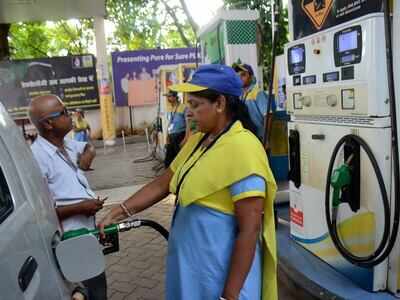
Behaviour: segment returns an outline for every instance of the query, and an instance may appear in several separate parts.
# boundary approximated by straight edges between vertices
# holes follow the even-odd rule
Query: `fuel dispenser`
[[[159,67],[157,71],[157,96],[158,100],[157,119],[157,130],[156,149],[155,151],[160,159],[164,161],[165,155],[165,147],[167,143],[167,138],[168,134],[167,130],[169,122],[166,115],[173,110],[165,95],[169,90],[169,86],[175,84],[185,82],[190,78],[198,66],[194,63],[182,63],[184,64],[170,65],[164,65]],[[182,94],[181,97],[181,101],[186,104],[187,101],[187,95]]]
[[[171,111],[171,107],[166,98],[165,94],[168,93],[169,87],[170,85],[178,83],[179,77],[179,71],[177,65],[163,65],[158,68],[157,73],[157,95],[158,99],[157,118],[157,128],[156,147],[155,151],[160,159],[163,160],[165,159],[165,147],[167,143],[167,139],[168,133],[167,131],[168,125],[167,115],[168,111]]]
[[[397,236],[399,217],[399,186],[396,107],[393,76],[391,24],[398,22],[396,18],[392,20],[389,10],[389,1],[332,1],[289,1],[290,28],[293,41],[286,45],[288,112],[292,115],[289,125],[290,235],[299,244],[368,291],[389,290],[394,293],[398,291],[399,249]],[[394,0],[394,15],[398,17],[399,3]]]

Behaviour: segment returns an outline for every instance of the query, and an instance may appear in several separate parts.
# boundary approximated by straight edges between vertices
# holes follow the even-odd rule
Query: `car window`
[[[10,191],[6,180],[2,169],[0,167],[0,223],[2,223],[12,211],[13,209],[13,203]]]

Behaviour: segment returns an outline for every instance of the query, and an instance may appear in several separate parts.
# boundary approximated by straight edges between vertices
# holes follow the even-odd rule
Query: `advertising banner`
[[[196,52],[196,48],[178,48],[174,49],[157,49],[133,51],[115,52],[112,53],[112,66],[115,102],[116,106],[138,106],[151,105],[156,103],[156,77],[157,69],[163,65],[177,65],[183,63],[195,63],[197,59],[200,62],[200,54]]]
[[[69,108],[74,108],[78,107],[87,109],[99,107],[99,99],[95,63],[95,59],[93,55],[81,55],[77,56],[73,56],[33,59],[27,60],[20,60],[4,61],[0,62],[0,100],[11,115],[15,118],[23,118],[27,116],[27,109],[32,98],[45,94],[54,94],[59,96]]]
[[[293,31],[295,40],[317,32],[346,22],[351,20],[368,14],[382,11],[383,0],[291,0],[293,11]]]

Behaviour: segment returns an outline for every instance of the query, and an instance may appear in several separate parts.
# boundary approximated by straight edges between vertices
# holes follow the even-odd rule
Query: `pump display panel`
[[[354,26],[335,33],[334,40],[334,48],[335,63],[336,67],[344,66],[346,65],[357,64],[361,62],[362,48],[362,35],[361,26]]]
[[[305,45],[303,44],[299,44],[288,49],[288,63],[289,73],[290,75],[304,73],[306,64],[305,59]]]

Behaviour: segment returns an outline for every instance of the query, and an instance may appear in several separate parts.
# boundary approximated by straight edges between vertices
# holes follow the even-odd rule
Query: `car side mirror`
[[[79,236],[64,240],[59,242],[55,249],[55,254],[62,273],[67,280],[73,283],[77,283],[97,276],[104,272],[105,268],[105,259],[102,250],[102,248],[95,236],[91,234],[86,234]]]

